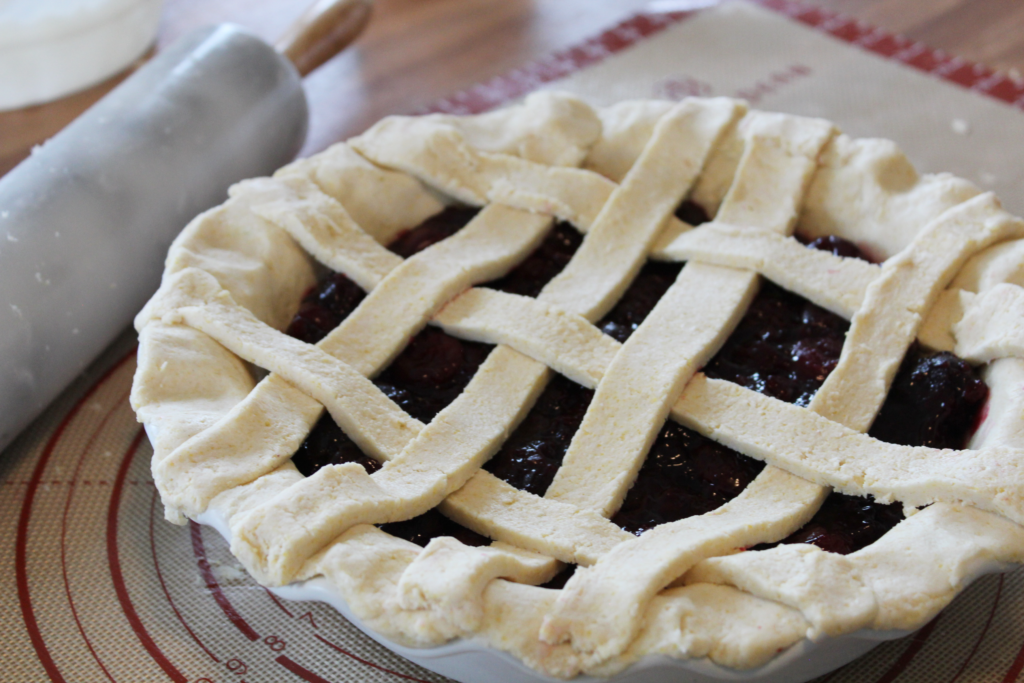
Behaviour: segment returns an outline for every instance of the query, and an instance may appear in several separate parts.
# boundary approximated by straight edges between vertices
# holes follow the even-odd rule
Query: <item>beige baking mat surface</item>
[[[167,681],[201,683],[277,681],[337,682],[446,680],[398,657],[365,636],[325,605],[278,600],[247,577],[213,530],[166,523],[149,474],[150,447],[129,406],[128,395],[135,364],[132,334],[128,334],[0,457],[0,574],[3,681]],[[950,170],[997,190],[1015,212],[1024,213],[1024,113],[1014,106],[1016,82],[830,14],[807,15],[797,4],[774,3],[772,9],[743,6],[636,18],[585,44],[441,102],[437,109],[478,111],[538,87],[568,87],[600,103],[635,97],[724,94],[745,96],[761,107],[830,117],[852,134],[894,137],[921,168]],[[832,682],[968,683],[1015,681],[1024,664],[1024,573],[1016,571],[975,581],[943,614],[912,637],[883,644],[866,656],[823,679]]]

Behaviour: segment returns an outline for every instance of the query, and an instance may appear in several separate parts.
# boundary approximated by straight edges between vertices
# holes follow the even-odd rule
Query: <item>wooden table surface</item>
[[[311,128],[302,156],[358,133],[386,114],[408,112],[460,89],[499,74],[565,46],[572,45],[646,6],[650,0],[377,0],[369,28],[351,48],[306,78],[305,84],[311,107]],[[1019,75],[1024,73],[1024,3],[1020,0],[814,0],[810,3],[842,12],[956,55]],[[167,0],[156,46],[157,51],[197,26],[224,21],[240,23],[273,42],[308,4],[294,0]],[[51,136],[121,80],[119,76],[100,85],[53,103],[0,114],[0,175],[26,156],[32,146]]]

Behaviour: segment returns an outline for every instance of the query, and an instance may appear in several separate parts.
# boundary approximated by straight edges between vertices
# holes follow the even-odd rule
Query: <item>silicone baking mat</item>
[[[133,334],[129,331],[0,457],[0,617],[4,626],[0,651],[3,681],[172,681],[179,683],[438,681],[446,680],[398,657],[367,638],[326,605],[281,601],[249,579],[216,533],[195,525],[181,527],[166,523],[149,472],[150,447],[127,402],[135,363]],[[441,101],[432,110],[481,112],[542,86],[571,89],[600,104],[631,97],[725,94],[744,97],[757,107],[830,117],[849,133],[895,138],[922,170],[950,170],[996,190],[1013,211],[1024,214],[1024,165],[1008,140],[1024,141],[1024,83],[848,19],[789,2],[719,6],[690,11],[680,3],[659,3],[657,12],[636,16],[586,43]],[[1024,666],[1024,572],[979,579],[936,619],[910,638],[885,643],[861,659],[820,680],[835,683],[1007,682],[1016,680]]]

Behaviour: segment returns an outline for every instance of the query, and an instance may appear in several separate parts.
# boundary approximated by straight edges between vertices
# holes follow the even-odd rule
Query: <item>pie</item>
[[[169,521],[198,519],[228,530],[232,553],[260,583],[273,587],[322,576],[365,624],[395,643],[425,648],[459,638],[481,641],[551,676],[612,675],[650,653],[740,669],[759,668],[791,646],[868,630],[915,629],[929,620],[977,575],[1024,559],[1024,297],[1024,222],[1001,209],[997,198],[950,174],[919,175],[891,141],[851,139],[825,120],[756,111],[728,98],[625,102],[598,110],[567,94],[543,91],[515,106],[478,116],[388,117],[357,138],[231,189],[228,201],[194,219],[171,247],[161,288],[136,319],[141,345],[131,401],[154,446],[153,472]]]

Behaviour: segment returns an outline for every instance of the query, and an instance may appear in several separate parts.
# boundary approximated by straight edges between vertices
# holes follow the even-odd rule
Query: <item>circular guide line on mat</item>
[[[934,631],[940,620],[942,612],[915,634],[909,636],[910,643],[895,664],[884,674],[878,679],[877,683],[892,683],[910,664],[923,647]]]
[[[201,575],[210,594],[228,619],[245,637],[254,642],[260,639],[259,635],[229,600],[219,583],[208,560],[202,533],[202,526],[194,522],[190,522],[190,534],[193,549]],[[423,679],[401,673],[363,658],[337,645],[318,634],[314,633],[312,637],[361,665],[373,668],[396,677],[421,683],[429,683]],[[282,655],[272,660],[296,674],[313,683],[326,680],[317,674],[305,668],[286,656]],[[289,611],[271,591],[264,589],[275,605],[289,617],[294,619],[294,615]]]
[[[220,663],[221,659],[214,655],[199,638],[183,617],[168,589],[159,563],[155,539],[155,513],[157,506],[158,494],[154,487],[151,499],[149,521],[149,535],[151,551],[155,570],[163,593],[174,614],[196,644],[216,663]]]
[[[68,572],[67,561],[67,536],[68,516],[86,454],[90,452],[97,439],[98,435],[103,431],[110,419],[125,402],[130,394],[130,390],[123,393],[113,404],[93,431],[85,445],[80,451],[76,460],[76,464],[68,486],[61,522],[61,568],[65,591],[70,609],[77,628],[90,653],[107,678],[112,682],[116,683],[115,679],[100,658],[86,632],[79,616],[72,593]]]
[[[316,638],[333,649],[346,656],[365,665],[385,672],[404,679],[414,681],[418,683],[429,683],[429,682],[412,676],[396,672],[363,659],[315,633]]]
[[[274,661],[281,665],[292,673],[298,676],[309,683],[330,683],[329,681],[310,671],[284,655],[279,655]]]
[[[294,618],[294,616],[280,601],[270,590],[264,587],[264,592],[274,604],[290,618]]]
[[[118,529],[118,514],[128,469],[132,462],[140,444],[145,435],[144,430],[140,428],[123,458],[116,477],[109,505],[107,528],[107,543],[108,559],[115,590],[119,603],[135,634],[149,654],[174,683],[188,683],[189,679],[176,668],[157,645],[140,619],[127,591],[119,556],[117,535]]]
[[[1002,683],[1015,683],[1019,675],[1024,668],[1024,645],[1023,643],[1015,659],[1009,668],[1005,676],[1002,680]]]
[[[197,560],[197,565],[208,591],[229,621],[251,642],[259,640],[260,636],[235,608],[222,589],[207,558],[200,524],[190,521],[189,526],[193,551]]]
[[[88,389],[61,421],[47,443],[33,471],[20,511],[15,544],[15,575],[20,608],[25,626],[32,645],[49,678],[56,683],[64,683],[65,679],[56,664],[44,640],[36,617],[29,586],[27,568],[28,534],[35,498],[48,464],[65,430],[88,400],[102,387],[105,382],[129,360],[135,356],[134,348],[102,375],[93,386]]]
[[[948,683],[956,683],[973,659],[985,638],[992,622],[1001,597],[1004,583],[1004,575],[1000,574],[998,578],[998,582],[996,592],[986,622],[967,657],[952,679]]]

